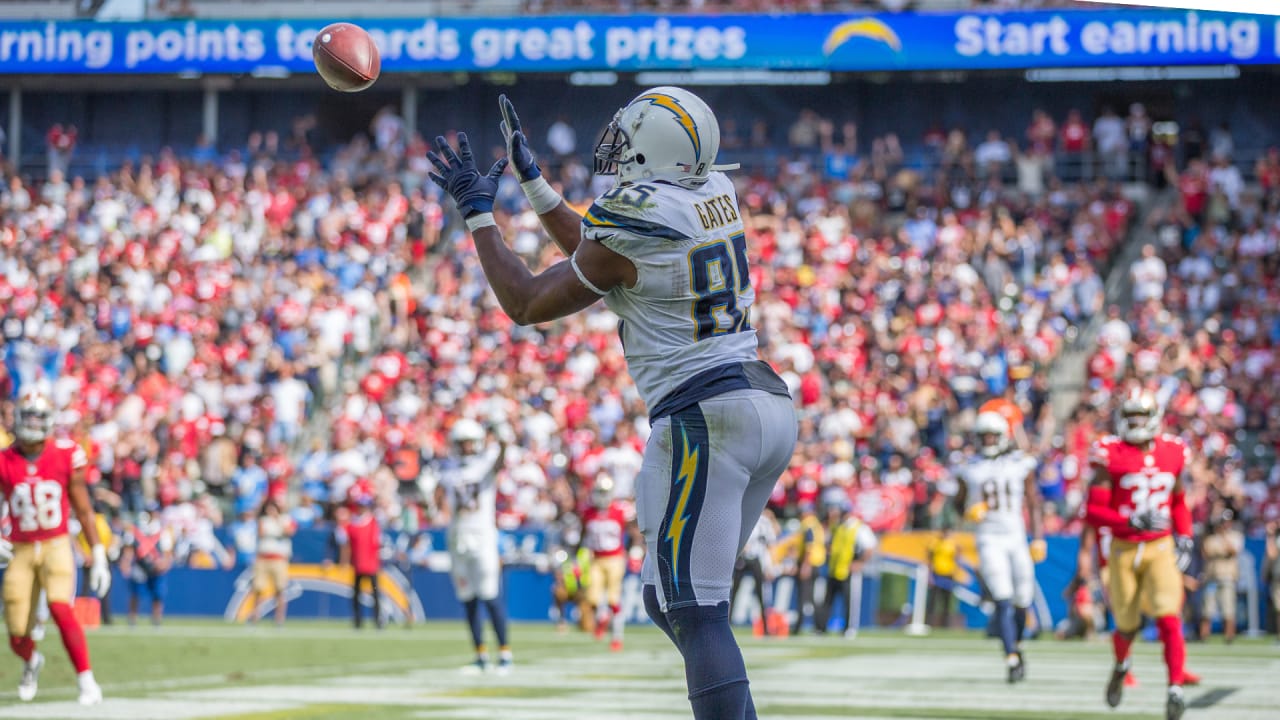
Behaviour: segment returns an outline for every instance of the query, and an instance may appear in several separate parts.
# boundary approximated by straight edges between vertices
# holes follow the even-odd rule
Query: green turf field
[[[662,720],[690,717],[679,659],[664,637],[652,628],[630,629],[625,652],[617,655],[578,632],[559,634],[547,625],[521,625],[513,630],[518,669],[510,676],[465,676],[457,669],[470,659],[462,623],[439,623],[358,633],[343,624],[296,622],[283,629],[234,627],[217,622],[174,622],[161,629],[110,627],[89,634],[95,669],[108,700],[100,707],[82,709],[75,703],[74,678],[55,633],[42,644],[49,658],[36,704],[18,704],[15,691],[20,664],[10,657],[0,662],[0,718],[118,718],[123,720],[408,718],[427,720],[560,720],[564,718]],[[1138,645],[1135,669],[1142,683],[1116,712],[1104,707],[1101,690],[1108,671],[1109,643],[1028,642],[1029,681],[1012,689],[1004,683],[1001,659],[993,641],[958,634],[917,639],[886,631],[865,633],[856,640],[840,638],[743,639],[760,717],[775,720],[814,720],[833,717],[992,720],[1128,720],[1163,717],[1163,669],[1156,644]],[[1189,689],[1188,720],[1257,720],[1280,717],[1280,650],[1269,643],[1244,641],[1230,648],[1218,642],[1190,647],[1190,666],[1204,676],[1204,686]]]

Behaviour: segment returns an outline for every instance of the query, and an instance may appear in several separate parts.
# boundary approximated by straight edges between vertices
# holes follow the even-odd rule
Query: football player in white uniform
[[[496,669],[501,674],[511,671],[513,660],[508,641],[505,609],[499,599],[501,569],[496,518],[496,477],[505,456],[505,445],[489,440],[483,428],[474,420],[463,418],[454,423],[449,436],[454,451],[441,473],[441,484],[445,490],[451,521],[447,535],[451,564],[451,574],[458,600],[463,603],[476,654],[474,662],[463,670],[482,672],[488,669],[489,661],[480,614],[480,603],[485,604],[499,644],[499,661]]]
[[[642,574],[647,612],[674,642],[684,658],[689,696],[696,720],[756,718],[743,659],[730,628],[728,606],[735,560],[793,452],[798,429],[795,411],[785,383],[758,357],[756,336],[748,314],[754,299],[744,230],[734,187],[717,163],[719,129],[714,114],[698,96],[678,87],[660,87],[642,93],[615,114],[596,149],[597,173],[617,176],[616,185],[597,199],[584,216],[569,208],[541,175],[509,99],[499,99],[509,154],[481,175],[465,134],[459,133],[457,153],[441,137],[429,158],[439,172],[431,177],[454,198],[471,231],[482,267],[503,309],[519,324],[539,323],[571,315],[601,300],[621,318],[620,333],[630,372],[649,410],[652,429],[636,484],[637,518],[648,547]],[[499,179],[509,159],[532,206],[567,259],[536,275],[505,244],[491,213]]]
[[[961,481],[955,502],[967,521],[974,523],[982,578],[996,604],[997,620],[1006,661],[1009,683],[1015,683],[1025,678],[1025,665],[1021,644],[1029,609],[1034,599],[1035,583],[1034,564],[1045,560],[1046,546],[1043,537],[1041,503],[1033,476],[1037,461],[1012,446],[1009,422],[1000,413],[986,412],[978,415],[973,428],[978,439],[980,456],[957,471]],[[1033,541],[1028,545],[1023,504],[1029,512]]]

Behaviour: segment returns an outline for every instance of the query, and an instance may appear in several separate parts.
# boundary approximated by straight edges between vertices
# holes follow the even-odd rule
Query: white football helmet
[[[595,173],[603,175],[617,174],[619,184],[656,180],[666,180],[691,189],[705,184],[710,172],[737,169],[739,164],[715,165],[720,143],[720,131],[715,115],[699,97],[681,87],[663,86],[646,91],[618,111],[602,135],[595,151]]]
[[[993,458],[999,456],[1008,450],[1010,445],[1010,430],[1008,420],[998,412],[983,412],[977,416],[974,426],[974,432],[978,439],[980,452],[984,457]]]
[[[1160,430],[1163,417],[1163,410],[1152,391],[1140,388],[1132,388],[1121,403],[1116,419],[1117,434],[1125,441],[1132,444],[1143,444],[1151,441]]]
[[[22,390],[15,409],[15,436],[20,443],[31,444],[42,442],[52,433],[54,422],[54,406],[48,395],[39,388]]]
[[[603,510],[609,507],[614,497],[615,489],[615,484],[613,478],[606,474],[601,474],[597,478],[591,492],[593,505],[598,509]]]
[[[450,440],[462,454],[469,455],[478,452],[479,445],[485,440],[486,434],[483,428],[475,421],[468,418],[463,418],[455,422],[450,432]],[[468,443],[472,444],[469,448]]]

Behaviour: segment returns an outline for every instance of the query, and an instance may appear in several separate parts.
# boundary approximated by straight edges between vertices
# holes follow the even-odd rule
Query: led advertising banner
[[[868,70],[1000,69],[1176,65],[1267,64],[1280,61],[1280,18],[1194,11],[1137,9],[1100,11],[1080,10],[991,13],[828,15],[619,16],[508,18],[410,18],[361,20],[381,49],[383,72],[478,71],[621,71],[713,69]],[[312,72],[310,42],[327,20],[219,21],[201,20],[155,22],[0,22],[0,74]]]

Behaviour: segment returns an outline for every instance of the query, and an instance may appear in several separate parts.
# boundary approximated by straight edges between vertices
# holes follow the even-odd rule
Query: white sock
[[[78,681],[81,686],[92,684],[96,684],[93,671],[90,669],[78,674]]]

